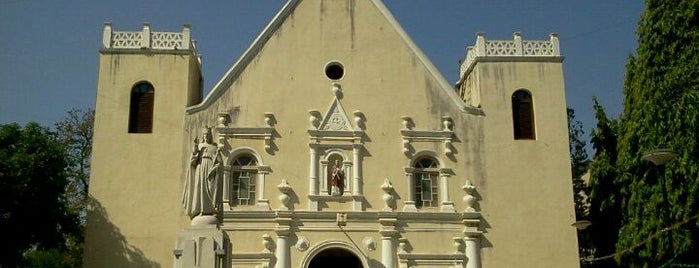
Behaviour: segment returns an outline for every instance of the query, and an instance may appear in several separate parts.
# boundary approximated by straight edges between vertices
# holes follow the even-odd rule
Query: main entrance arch
[[[302,262],[301,268],[321,268],[325,267],[342,268],[368,268],[368,262],[362,253],[356,248],[344,242],[336,241],[332,241],[328,242],[324,242],[310,250]]]
[[[363,267],[358,257],[351,252],[347,250],[340,248],[330,248],[322,251],[318,254],[312,258],[308,268],[323,268],[327,267],[340,268],[363,268]]]

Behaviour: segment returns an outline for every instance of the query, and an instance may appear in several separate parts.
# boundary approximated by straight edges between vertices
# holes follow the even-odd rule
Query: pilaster
[[[397,222],[397,218],[393,217],[383,217],[378,219],[380,224],[381,224],[381,228],[379,232],[382,238],[381,257],[381,263],[384,268],[391,268],[396,267],[396,247],[395,242],[399,234],[395,227]]]
[[[481,266],[480,256],[481,246],[480,242],[482,234],[482,231],[479,230],[480,223],[480,219],[465,219],[462,221],[465,226],[463,233],[464,233],[465,253],[468,260],[466,264],[466,268],[480,268]]]
[[[415,203],[415,184],[414,177],[413,179],[415,169],[411,167],[407,168],[405,168],[405,173],[407,181],[408,189],[408,200],[404,201],[404,205],[403,210],[405,212],[417,212],[417,209]]]
[[[275,268],[291,268],[290,241],[290,236],[292,233],[290,225],[292,221],[292,217],[279,217],[279,214],[275,221],[277,223],[277,227],[275,228],[275,232],[277,236],[276,243],[276,252],[275,250],[276,263]]]

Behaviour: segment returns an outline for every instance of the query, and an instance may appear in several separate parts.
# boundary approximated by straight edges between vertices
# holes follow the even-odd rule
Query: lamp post
[[[590,264],[589,258],[593,256],[592,255],[588,247],[587,237],[583,236],[583,232],[593,223],[588,220],[579,220],[570,225],[578,229],[576,230],[578,241],[578,249],[579,253],[580,263],[582,267],[587,267],[588,264]]]
[[[655,166],[661,166],[661,173],[659,179],[661,185],[661,189],[664,206],[664,211],[663,215],[665,224],[669,224],[670,220],[669,217],[670,211],[669,213],[670,206],[667,197],[667,190],[665,184],[665,165],[670,161],[677,156],[677,153],[669,149],[657,149],[648,152],[642,156],[642,159],[648,161],[652,162]],[[672,258],[675,254],[674,249],[674,243],[671,229],[667,229],[670,246],[670,252]]]

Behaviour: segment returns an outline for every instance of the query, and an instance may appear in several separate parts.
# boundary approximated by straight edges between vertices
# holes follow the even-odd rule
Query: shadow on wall
[[[88,211],[87,229],[84,257],[84,267],[133,267],[160,268],[161,265],[146,258],[142,251],[135,247],[127,243],[126,239],[120,232],[119,228],[110,222],[107,211],[96,199],[90,196]]]

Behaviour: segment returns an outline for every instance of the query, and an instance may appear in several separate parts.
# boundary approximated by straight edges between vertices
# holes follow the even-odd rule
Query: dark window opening
[[[414,175],[415,185],[415,204],[417,208],[428,207],[437,207],[439,204],[439,186],[438,188],[439,164],[435,159],[428,157],[419,159],[415,163],[415,171]]]
[[[328,78],[332,80],[337,80],[341,79],[344,75],[344,69],[342,65],[340,63],[336,62],[332,62],[326,66],[325,73]]]
[[[236,158],[233,162],[233,176],[231,186],[231,199],[234,205],[253,205],[255,204],[257,188],[256,182],[257,162],[255,158],[249,155],[243,155]]]
[[[129,126],[129,133],[152,133],[153,119],[154,93],[154,89],[152,85],[148,83],[139,83],[132,89],[130,103]]]
[[[531,94],[524,90],[519,90],[512,94],[512,108],[513,118],[514,138],[518,140],[522,139],[535,140],[535,121],[533,109],[533,103]]]

